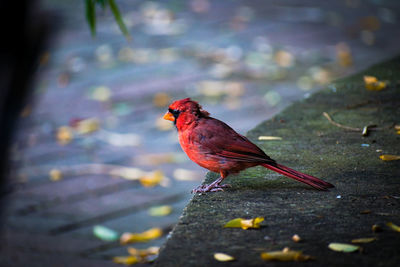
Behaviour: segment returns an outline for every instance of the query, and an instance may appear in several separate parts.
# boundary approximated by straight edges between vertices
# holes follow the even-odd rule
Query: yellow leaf
[[[385,224],[391,228],[391,229],[395,231],[400,232],[400,226],[397,225],[392,223],[393,222],[388,222]]]
[[[359,243],[369,243],[375,241],[376,239],[375,237],[372,237],[368,238],[362,238],[354,239],[350,242],[358,244]]]
[[[151,216],[164,216],[169,215],[172,211],[172,207],[168,205],[162,205],[164,206],[159,206],[150,208],[149,211],[148,211]]]
[[[400,160],[400,156],[398,155],[381,155],[379,158],[384,161],[387,161]]]
[[[355,245],[348,244],[342,243],[330,243],[328,246],[330,249],[335,251],[348,253],[351,252],[357,251],[360,247]]]
[[[260,224],[263,220],[264,222],[264,217],[255,217],[257,218],[249,219],[237,218],[232,220],[228,222],[223,226],[226,228],[241,228],[245,230],[249,228],[260,228]]]
[[[153,228],[141,233],[125,233],[121,235],[120,242],[121,244],[125,244],[137,242],[147,242],[154,239],[158,238],[162,236],[162,230],[159,228]]]
[[[265,252],[261,253],[261,258],[266,261],[305,261],[310,260],[313,258],[309,255],[305,255],[300,251],[296,251],[288,249],[285,249],[281,251],[277,251]]]
[[[259,136],[258,139],[259,140],[269,141],[278,140],[282,140],[282,137],[274,136]]]
[[[59,128],[58,128],[56,136],[56,138],[59,144],[64,145],[65,145],[72,141],[73,135],[71,128],[67,126],[63,126]]]
[[[110,99],[111,95],[111,91],[108,87],[104,86],[99,86],[92,91],[91,98],[98,101],[103,102],[104,102]]]
[[[228,261],[232,261],[236,259],[235,258],[227,254],[223,253],[214,253],[214,258],[218,261],[224,262]]]
[[[51,182],[52,181],[58,181],[62,179],[62,174],[60,170],[56,169],[51,169],[53,170],[50,170],[49,174]]]
[[[137,257],[141,259],[140,261],[142,261],[143,258],[145,258],[150,255],[157,255],[159,252],[159,247],[153,246],[146,249],[139,250],[135,248],[131,247],[128,247],[127,250],[130,255],[133,256]]]
[[[373,76],[364,76],[364,81],[366,89],[371,90],[379,91],[385,88],[386,88],[387,85],[386,82],[380,81],[375,77]]]
[[[139,262],[137,258],[138,257],[132,256],[118,256],[113,258],[113,262],[115,263],[127,265],[131,265],[135,264]]]
[[[164,175],[161,171],[157,170],[157,171],[152,172],[140,178],[140,182],[143,186],[148,187],[152,187],[157,185],[161,182],[164,177]]]
[[[86,119],[78,121],[75,127],[75,130],[80,134],[88,134],[97,131],[99,128],[99,123],[98,119],[94,118],[88,118],[90,119]]]

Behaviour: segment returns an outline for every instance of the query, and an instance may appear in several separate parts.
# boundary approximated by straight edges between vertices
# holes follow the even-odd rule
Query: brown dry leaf
[[[352,65],[353,65],[353,60],[350,47],[345,43],[342,42],[336,45],[336,58],[340,65],[344,67],[348,67]]]
[[[374,232],[378,232],[382,231],[382,229],[380,225],[375,224],[373,225],[372,226],[372,231]]]
[[[164,176],[163,172],[162,172],[158,170],[157,171],[151,172],[140,178],[140,182],[143,186],[148,187],[153,187],[159,184],[163,180]]]
[[[281,251],[277,251],[265,252],[261,253],[261,258],[266,261],[307,261],[313,259],[310,255],[305,255],[300,251],[296,251],[285,248]]]
[[[228,261],[232,261],[236,259],[235,258],[227,254],[223,253],[214,253],[214,259],[216,259],[218,261],[224,262]]]
[[[357,244],[362,243],[369,243],[374,241],[378,239],[374,237],[370,237],[368,238],[360,238],[354,239],[350,242]]]
[[[117,257],[113,257],[113,262],[118,264],[131,265],[135,264],[139,262],[138,258],[134,256],[119,256]]]
[[[386,82],[382,81],[379,81],[376,77],[372,76],[364,76],[364,81],[366,89],[375,91],[379,91],[385,89],[387,85]]]
[[[121,244],[125,244],[137,242],[147,242],[154,239],[158,238],[162,236],[162,229],[160,228],[153,228],[141,233],[124,233],[120,238],[120,242]]]
[[[397,225],[391,222],[387,222],[386,225],[390,227],[391,229],[395,231],[400,232],[400,226]]]
[[[264,217],[255,217],[257,218],[249,219],[237,218],[232,220],[228,222],[224,225],[224,228],[241,228],[245,230],[249,228],[260,228],[260,224],[263,220],[264,222]]]
[[[62,172],[58,169],[52,169],[51,171],[50,169],[49,176],[51,181],[58,181],[62,179]]]
[[[164,92],[159,92],[161,93],[156,93],[153,98],[153,105],[156,107],[166,107],[169,103],[171,99],[169,95],[168,94]]]
[[[400,160],[400,156],[398,155],[383,155],[379,156],[380,159],[384,161],[387,161]]]
[[[276,63],[281,67],[289,67],[293,66],[295,60],[293,55],[287,51],[282,50],[278,50],[280,51],[277,51],[274,57]]]
[[[70,127],[66,126],[60,126],[57,131],[56,138],[59,144],[64,145],[70,143],[73,138],[73,135],[72,130]]]
[[[295,242],[300,242],[302,240],[299,235],[296,234],[292,236],[292,240]]]

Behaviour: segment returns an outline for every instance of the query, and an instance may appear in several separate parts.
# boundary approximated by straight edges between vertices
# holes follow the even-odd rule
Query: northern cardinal
[[[173,121],[178,131],[180,144],[183,150],[192,161],[209,170],[220,174],[220,177],[210,184],[202,185],[192,190],[193,193],[211,192],[222,191],[226,187],[231,187],[226,184],[221,184],[222,180],[230,174],[239,172],[247,168],[259,165],[309,185],[320,190],[325,190],[335,186],[318,178],[297,171],[277,163],[267,155],[263,151],[244,136],[239,134],[226,124],[220,120],[210,117],[208,112],[204,110],[197,102],[193,101],[189,98],[185,98],[172,103],[163,118],[167,120]]]

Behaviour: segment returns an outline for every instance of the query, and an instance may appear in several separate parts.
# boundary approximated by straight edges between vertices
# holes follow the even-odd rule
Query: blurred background
[[[3,222],[1,265],[10,266],[48,266],[71,266],[112,266],[112,257],[126,255],[126,247],[118,242],[121,233],[140,233],[150,229],[161,228],[163,236],[131,245],[137,249],[161,245],[191,197],[190,190],[201,183],[206,171],[189,160],[180,148],[173,124],[161,118],[173,100],[189,97],[199,102],[214,117],[224,121],[242,134],[276,114],[294,101],[306,98],[321,88],[336,90],[332,80],[351,74],[400,53],[400,2],[395,0],[283,1],[246,1],[242,0],[220,1],[198,0],[142,1],[115,1],[130,36],[121,32],[111,8],[95,8],[96,25],[93,37],[87,19],[87,1],[46,0],[37,2],[38,15],[48,17],[47,23],[54,27],[49,44],[40,53],[28,103],[23,105],[11,150],[12,165],[6,188]],[[279,160],[271,151],[266,153]]]

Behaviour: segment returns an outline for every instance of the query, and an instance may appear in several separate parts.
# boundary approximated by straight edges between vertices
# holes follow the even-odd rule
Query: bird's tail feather
[[[319,190],[326,190],[329,188],[331,188],[335,186],[331,184],[313,176],[299,172],[283,165],[279,164],[269,165],[271,164],[262,164],[262,166],[269,169],[279,173],[288,177],[304,183],[309,185]]]

